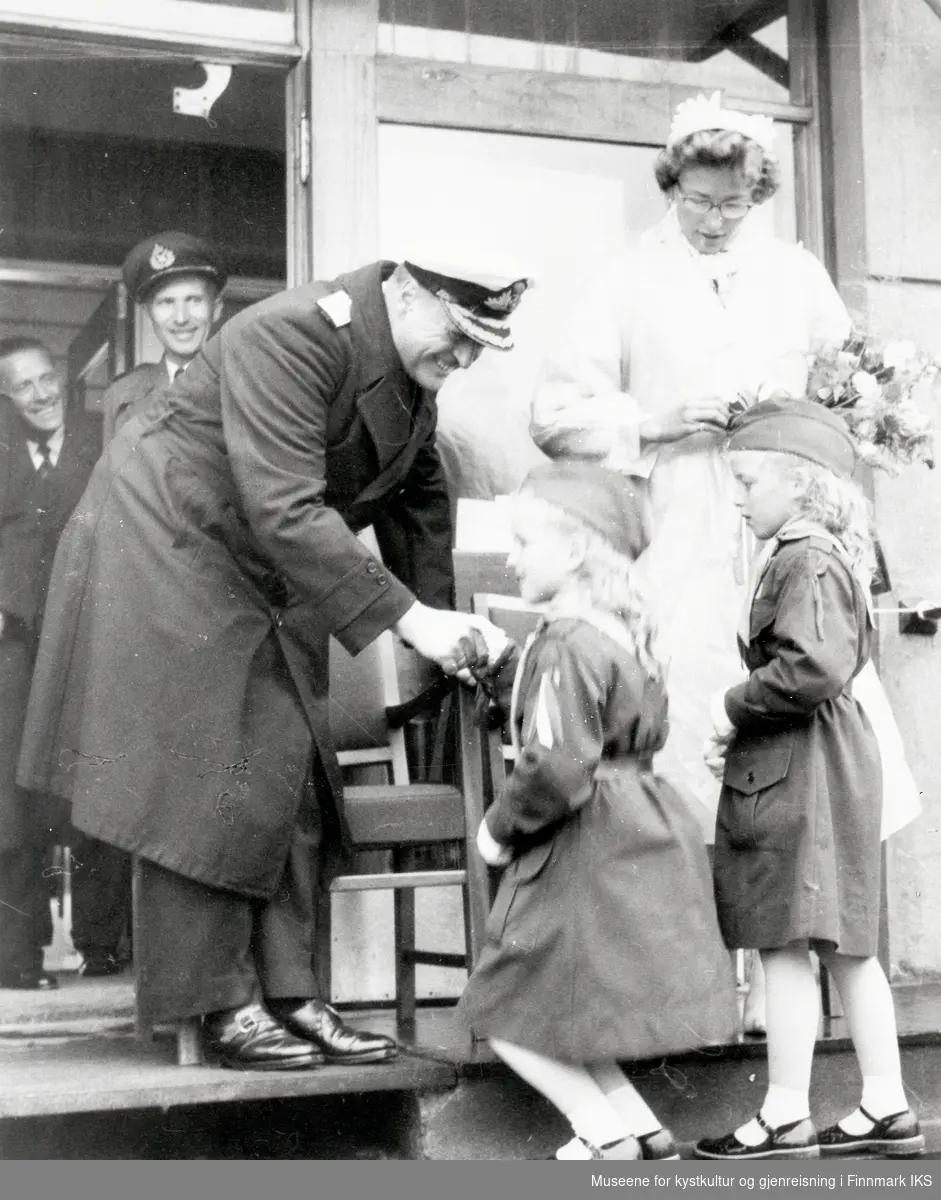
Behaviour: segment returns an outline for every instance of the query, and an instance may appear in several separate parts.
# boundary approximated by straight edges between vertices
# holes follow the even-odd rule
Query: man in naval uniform
[[[450,610],[453,588],[449,502],[435,445],[435,394],[452,372],[472,365],[484,347],[511,348],[510,317],[529,281],[425,264],[378,262],[336,278],[281,293],[237,314],[210,338],[164,398],[124,424],[105,452],[59,547],[23,741],[20,781],[71,801],[74,823],[90,834],[141,856],[144,934],[135,948],[142,996],[155,1022],[202,1016],[205,1051],[218,1062],[243,1069],[308,1069],[322,1062],[369,1062],[393,1056],[394,1041],[350,1027],[318,996],[312,966],[314,892],[324,857],[349,845],[339,772],[328,723],[328,639],[332,634],[354,655],[388,628],[450,674],[484,662],[506,641],[488,621]],[[381,560],[355,535],[371,524],[381,550]]]
[[[106,391],[102,400],[104,444],[108,443],[124,422],[166,391],[179,371],[184,370],[195,357],[222,313],[221,292],[228,277],[219,256],[204,241],[185,233],[172,231],[157,234],[141,241],[129,253],[123,265],[122,274],[129,296],[145,309],[164,353],[159,363],[143,363],[114,382]]]
[[[48,851],[61,833],[59,816],[16,784],[16,765],[42,620],[45,596],[58,538],[83,491],[98,455],[97,428],[77,413],[65,419],[62,381],[47,348],[35,339],[20,337],[0,341],[0,987],[45,990],[57,987],[57,978],[43,970],[43,950],[52,940],[49,888],[44,877]],[[83,869],[73,876],[73,934],[99,922],[95,889],[85,887],[90,875]],[[75,854],[75,860],[84,864],[84,854]]]

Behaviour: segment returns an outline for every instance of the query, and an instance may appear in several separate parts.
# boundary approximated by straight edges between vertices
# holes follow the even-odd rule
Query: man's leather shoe
[[[343,1064],[361,1064],[387,1061],[397,1055],[398,1047],[394,1039],[386,1036],[358,1030],[344,1023],[335,1009],[319,999],[300,1000],[268,1000],[270,1009],[291,1033],[312,1043],[322,1051],[327,1062]]]
[[[784,1158],[789,1159],[820,1158],[817,1132],[809,1117],[772,1129],[758,1113],[755,1119],[767,1134],[762,1142],[754,1146],[749,1146],[739,1141],[734,1132],[717,1139],[702,1139],[694,1149],[695,1157],[704,1159],[742,1161],[757,1159]]]
[[[79,971],[79,975],[86,978],[101,978],[114,976],[120,974],[124,968],[113,954],[106,952],[100,953],[90,953],[86,955]]]
[[[31,969],[4,973],[0,974],[0,988],[9,989],[49,991],[59,988],[58,977],[40,969]]]
[[[263,1071],[309,1069],[322,1064],[324,1059],[309,1042],[295,1037],[259,1003],[253,1003],[237,1009],[208,1014],[203,1024],[203,1046],[208,1057],[226,1068]]]
[[[859,1111],[872,1123],[872,1128],[865,1135],[853,1135],[846,1132],[837,1123],[826,1128],[819,1133],[820,1153],[825,1156],[871,1152],[888,1157],[919,1157],[925,1153],[925,1139],[917,1119],[910,1109],[877,1120],[860,1105]]]

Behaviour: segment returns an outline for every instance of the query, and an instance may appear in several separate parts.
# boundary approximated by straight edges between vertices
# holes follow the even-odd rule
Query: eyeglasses
[[[703,197],[689,195],[677,189],[678,196],[689,210],[698,215],[706,215],[714,209],[718,211],[721,217],[728,220],[740,219],[746,215],[754,205],[750,202],[739,200],[729,200],[716,204]]]

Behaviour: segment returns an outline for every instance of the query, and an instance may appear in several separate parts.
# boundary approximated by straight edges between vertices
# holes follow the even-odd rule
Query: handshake
[[[725,708],[725,691],[714,694],[710,702],[710,714],[713,724],[713,730],[704,743],[703,752],[704,761],[712,774],[721,782],[724,778],[726,754],[736,732],[736,728],[728,717]]]
[[[432,608],[417,601],[394,626],[395,632],[421,655],[434,662],[447,674],[456,676],[470,683],[473,673],[499,661],[506,651],[509,640],[504,631],[486,619],[476,615]]]

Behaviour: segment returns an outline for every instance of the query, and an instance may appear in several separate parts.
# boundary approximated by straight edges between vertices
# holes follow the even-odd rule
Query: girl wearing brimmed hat
[[[853,682],[868,660],[872,634],[868,583],[873,561],[868,505],[851,479],[857,456],[847,426],[836,413],[814,402],[770,400],[755,405],[735,421],[727,444],[743,520],[766,545],[738,635],[748,680],[729,689],[716,709],[710,759],[723,780],[716,825],[714,876],[720,923],[728,947],[758,947],[767,978],[768,1090],[758,1115],[730,1134],[698,1142],[696,1156],[712,1159],[790,1158],[869,1151],[900,1157],[922,1153],[925,1141],[903,1091],[892,995],[878,958],[882,776],[878,743],[853,691]],[[809,1115],[809,1084],[818,1024],[818,996],[810,949],[829,969],[841,996],[862,1075],[862,1099],[856,1111],[818,1134]]]
[[[556,1153],[556,1158],[678,1158],[673,1140],[617,1065],[619,1060],[658,1057],[733,1036],[738,1022],[729,959],[721,943],[700,826],[682,797],[653,771],[653,757],[666,740],[666,697],[649,618],[632,581],[633,562],[648,540],[643,506],[624,475],[586,464],[552,464],[530,472],[512,503],[515,548],[508,563],[519,576],[523,600],[546,607],[541,622],[524,649],[515,676],[510,722],[518,752],[516,767],[481,825],[477,844],[488,863],[506,868],[489,918],[485,948],[461,1001],[466,1020],[506,1063],[566,1116],[576,1137]],[[506,671],[495,688],[507,699],[512,672]]]

